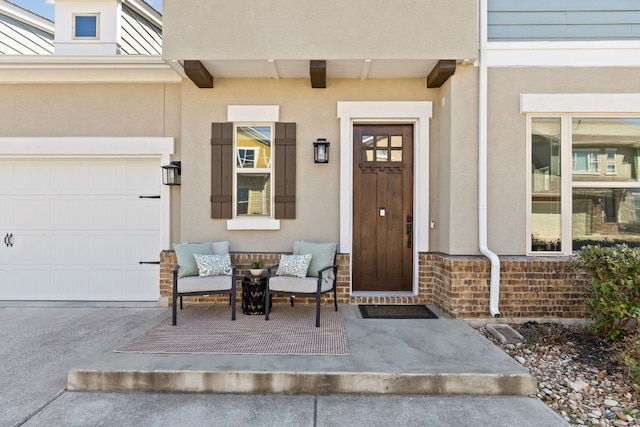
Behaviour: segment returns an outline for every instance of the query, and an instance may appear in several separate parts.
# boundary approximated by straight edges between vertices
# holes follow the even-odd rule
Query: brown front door
[[[395,124],[393,125],[354,125],[354,129],[353,225],[353,251],[352,255],[353,275],[352,291],[412,291],[413,253],[413,125]]]

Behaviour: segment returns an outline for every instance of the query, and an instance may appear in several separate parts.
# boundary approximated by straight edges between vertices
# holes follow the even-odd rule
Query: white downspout
[[[493,317],[500,316],[498,307],[499,301],[500,279],[500,261],[498,256],[488,248],[487,230],[488,226],[487,192],[488,188],[487,179],[488,147],[488,116],[487,112],[488,106],[488,88],[487,65],[485,60],[487,48],[487,19],[488,13],[487,0],[479,0],[479,35],[480,49],[478,62],[479,70],[479,166],[479,190],[478,194],[479,212],[479,250],[491,261],[490,292],[490,312]]]

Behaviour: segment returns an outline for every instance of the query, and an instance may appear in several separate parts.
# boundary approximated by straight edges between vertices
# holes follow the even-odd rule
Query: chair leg
[[[184,297],[180,296],[180,308],[182,311],[183,307],[183,298]]]
[[[234,289],[231,294],[230,298],[230,302],[232,313],[232,321],[235,321],[236,319],[236,294],[235,289]]]
[[[270,305],[270,293],[268,285],[267,286],[265,292],[265,320],[268,321],[269,319]]]
[[[322,296],[318,295],[316,297],[316,327],[319,327],[320,325],[320,313],[321,301],[321,297]]]
[[[290,302],[292,308],[294,305],[294,296],[290,296]]]
[[[175,293],[175,291],[173,295],[172,314],[172,324],[174,327],[177,323],[177,298]]]
[[[335,311],[338,311],[337,300],[337,293],[335,283],[334,284],[334,290],[333,288],[334,294],[334,301]]]

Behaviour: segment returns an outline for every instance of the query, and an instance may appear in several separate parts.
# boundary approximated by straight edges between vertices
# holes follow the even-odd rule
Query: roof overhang
[[[323,79],[325,84],[327,79],[362,79],[426,78],[431,72],[441,86],[450,77],[457,64],[465,64],[473,62],[474,58],[461,60],[415,59],[391,59],[387,60],[373,59],[285,60],[265,59],[227,60],[220,59],[210,60],[198,60],[198,73],[202,74],[206,71],[213,79],[220,78],[271,78],[275,79],[298,78],[310,79],[312,87],[322,87]],[[167,59],[167,63],[183,76],[187,77],[184,66],[187,61],[176,59]]]

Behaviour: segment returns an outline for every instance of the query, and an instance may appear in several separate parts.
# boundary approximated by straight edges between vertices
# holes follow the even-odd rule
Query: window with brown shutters
[[[266,216],[277,219],[295,219],[296,158],[296,123],[278,123],[273,126],[236,126],[232,123],[212,123],[211,154],[211,217],[215,219],[232,219],[234,214],[234,202],[236,218]],[[273,129],[273,149],[264,141],[264,150],[252,146],[251,142],[234,142],[234,138],[238,139],[252,139],[259,147],[261,138],[261,131]],[[262,152],[269,152],[269,159],[273,160],[273,170],[270,161],[264,161]],[[234,172],[236,176],[236,192],[234,195]]]

